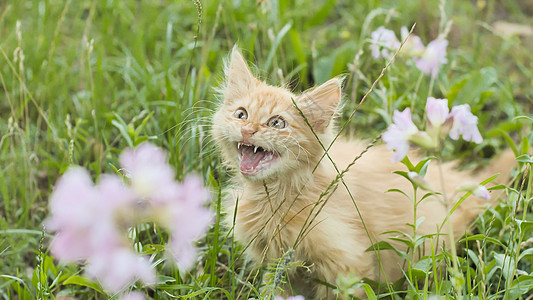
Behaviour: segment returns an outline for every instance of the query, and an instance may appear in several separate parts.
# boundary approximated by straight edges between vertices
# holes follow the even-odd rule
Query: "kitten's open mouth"
[[[253,176],[257,174],[261,171],[268,168],[275,161],[279,158],[279,154],[275,152],[266,150],[261,147],[257,146],[244,144],[239,142],[236,146],[238,152],[240,163],[239,161],[240,170],[243,175]]]

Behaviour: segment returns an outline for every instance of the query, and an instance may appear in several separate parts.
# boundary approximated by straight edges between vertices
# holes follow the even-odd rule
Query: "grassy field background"
[[[217,102],[214,90],[222,81],[223,61],[236,42],[250,62],[255,64],[254,72],[272,84],[287,84],[298,92],[340,74],[346,74],[345,105],[340,123],[348,122],[344,134],[372,139],[382,133],[390,123],[393,110],[412,106],[415,120],[421,120],[427,96],[446,98],[454,105],[468,103],[479,118],[479,127],[485,140],[479,145],[458,142],[447,144],[443,152],[445,159],[462,159],[466,168],[478,167],[504,148],[512,147],[517,155],[531,153],[533,141],[533,2],[484,0],[462,1],[306,1],[302,0],[206,1],[21,0],[0,2],[0,293],[0,298],[23,299],[73,297],[83,299],[104,299],[108,297],[96,284],[81,277],[83,267],[57,264],[48,254],[49,234],[41,230],[48,211],[48,198],[58,177],[72,165],[85,166],[96,179],[103,173],[113,173],[121,150],[149,140],[167,150],[180,180],[191,171],[200,174],[214,191],[212,210],[219,213],[220,191],[227,186],[228,173],[222,168],[209,138],[209,121]],[[532,185],[531,162],[522,155],[521,169],[499,206],[488,211],[477,220],[473,230],[476,238],[458,244],[463,296],[485,299],[532,299],[533,267],[531,191]],[[202,253],[198,266],[187,274],[179,274],[174,267],[157,266],[161,276],[158,285],[146,293],[157,300],[183,297],[240,299],[265,296],[260,290],[266,283],[260,278],[272,270],[253,269],[240,255],[241,249],[220,225],[217,219],[206,238],[200,242]],[[415,23],[414,31],[426,44],[448,29],[448,62],[435,80],[421,74],[408,60],[398,56],[352,119],[348,119],[387,62],[371,58],[369,47],[370,33],[382,25],[399,33],[401,26],[411,27]],[[438,291],[448,297],[460,297],[452,287],[453,276],[444,275],[425,285],[395,286],[393,296],[390,290],[375,290],[383,296],[423,298]],[[148,245],[162,243],[145,231],[141,239]]]

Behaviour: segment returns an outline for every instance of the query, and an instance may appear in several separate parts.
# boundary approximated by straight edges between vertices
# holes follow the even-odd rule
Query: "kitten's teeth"
[[[240,149],[241,145],[240,141],[237,146],[238,146],[238,149]]]
[[[256,153],[258,148],[256,145],[254,148],[254,153]]]

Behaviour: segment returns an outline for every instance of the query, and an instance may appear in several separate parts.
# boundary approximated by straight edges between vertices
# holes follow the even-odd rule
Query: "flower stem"
[[[450,243],[450,248],[452,259],[452,284],[456,292],[458,300],[462,293],[462,286],[458,282],[455,277],[462,275],[459,271],[457,256],[455,239],[453,231],[453,226],[451,220],[448,220],[448,232]],[[446,211],[447,215],[450,214],[449,203],[447,198],[444,180],[444,174],[442,168],[442,161],[440,157],[437,157],[438,161],[439,173],[440,180],[442,192],[442,196],[444,200],[444,204]]]

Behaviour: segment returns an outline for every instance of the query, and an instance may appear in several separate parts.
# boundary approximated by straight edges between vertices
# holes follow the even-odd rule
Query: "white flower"
[[[488,190],[485,186],[481,185],[479,185],[473,192],[474,195],[478,197],[482,198],[486,200],[488,200],[490,199],[490,195]]]
[[[447,63],[446,50],[448,43],[447,39],[436,39],[428,44],[425,50],[420,58],[414,58],[417,68],[421,70],[424,74],[430,75],[434,78],[437,77],[440,66]]]
[[[387,149],[396,151],[393,153],[392,160],[393,162],[400,161],[404,158],[407,153],[409,149],[409,139],[419,131],[412,121],[410,109],[407,108],[402,112],[395,110],[393,116],[393,124],[391,124],[387,130],[383,135],[383,140],[387,145]]]
[[[371,37],[372,41],[371,42],[370,48],[372,52],[372,56],[376,59],[380,59],[382,57],[389,59],[392,57],[392,53],[402,44],[398,40],[394,32],[381,26],[373,32],[372,31]]]
[[[411,34],[404,44],[400,53],[404,53],[409,56],[413,56],[416,57],[422,55],[425,49],[425,47],[422,42],[419,36],[417,36],[413,34]],[[408,29],[406,27],[402,27],[401,30],[401,39],[402,41],[406,39],[408,37],[409,33]]]
[[[446,99],[437,99],[432,97],[428,97],[426,105],[426,113],[428,121],[432,127],[439,127],[444,124],[447,119],[449,115],[448,100]]]
[[[450,116],[453,117],[453,123],[452,128],[449,134],[453,140],[457,140],[459,138],[460,134],[464,140],[474,142],[478,144],[484,141],[477,127],[478,118],[471,113],[469,104],[465,104],[457,106],[453,107]]]

